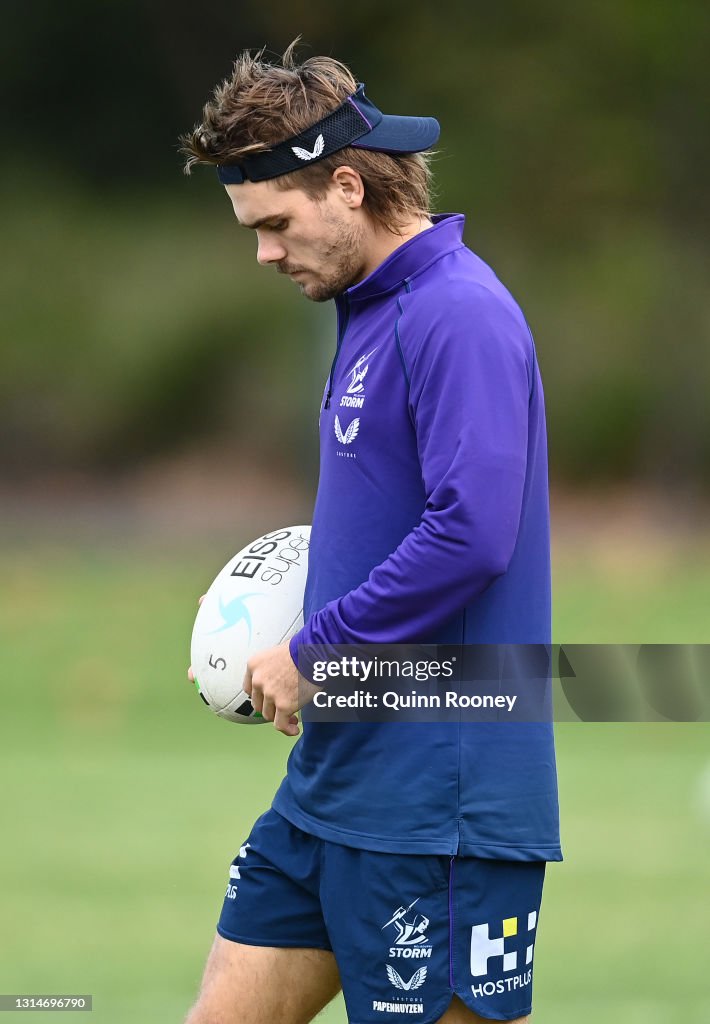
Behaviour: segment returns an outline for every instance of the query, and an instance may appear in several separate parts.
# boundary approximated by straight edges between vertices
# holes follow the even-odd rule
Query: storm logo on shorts
[[[420,896],[407,906],[400,906],[380,930],[393,926],[396,931],[396,937],[389,953],[390,958],[400,957],[411,958],[427,958],[431,956],[432,948],[428,941],[426,931],[430,922],[429,917],[412,911]]]
[[[429,924],[429,919],[423,915],[417,914],[411,915],[412,920],[407,921],[407,916],[420,898],[420,896],[406,907],[400,906],[382,928],[382,930],[392,925],[397,929],[396,945],[412,945],[426,942],[425,931]]]

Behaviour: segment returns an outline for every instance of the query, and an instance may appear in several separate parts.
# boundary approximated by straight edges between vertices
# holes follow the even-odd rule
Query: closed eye
[[[260,228],[264,228],[268,230],[275,230],[279,231],[284,230],[288,227],[289,222],[287,218],[274,218],[264,217],[257,220],[252,223],[241,221],[237,218],[240,226],[252,230],[256,230]]]

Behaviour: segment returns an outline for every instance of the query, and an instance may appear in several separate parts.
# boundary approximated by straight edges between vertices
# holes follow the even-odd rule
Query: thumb
[[[284,711],[276,710],[273,724],[276,729],[286,735],[296,737],[300,732],[298,718],[294,715],[290,715]]]

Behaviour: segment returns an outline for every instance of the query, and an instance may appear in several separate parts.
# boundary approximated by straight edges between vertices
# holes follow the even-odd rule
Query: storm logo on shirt
[[[364,386],[363,382],[368,372],[369,368],[368,361],[377,349],[377,347],[359,358],[348,372],[351,378],[350,383],[347,388],[347,395],[359,395],[364,397]],[[344,395],[341,405],[346,404]]]

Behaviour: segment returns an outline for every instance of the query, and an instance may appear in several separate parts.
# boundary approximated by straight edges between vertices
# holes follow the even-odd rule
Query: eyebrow
[[[256,221],[250,223],[239,221],[240,226],[253,230],[258,228],[269,221],[277,221],[285,218],[285,214],[281,213],[277,213],[257,219]]]

